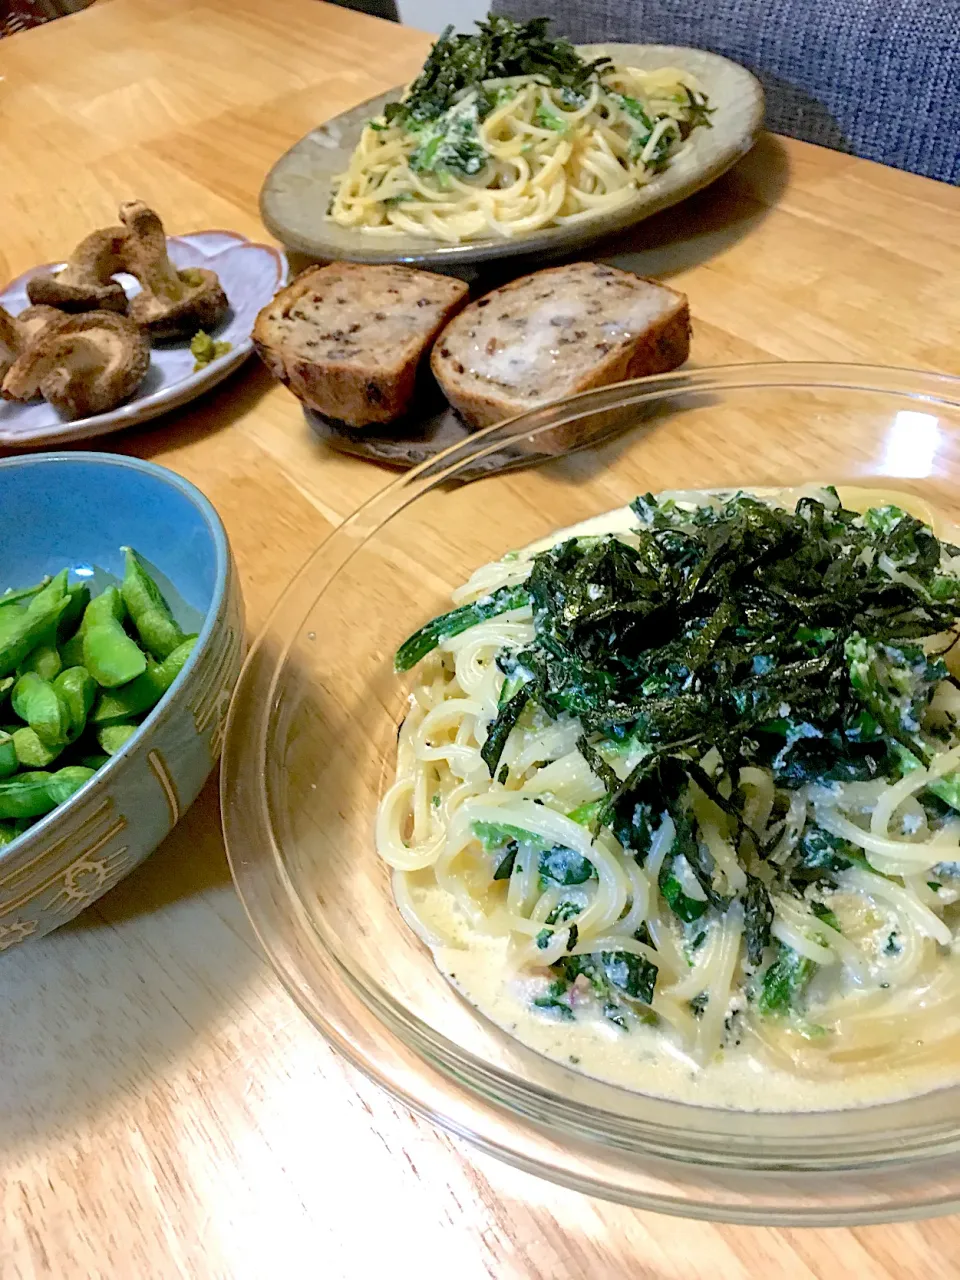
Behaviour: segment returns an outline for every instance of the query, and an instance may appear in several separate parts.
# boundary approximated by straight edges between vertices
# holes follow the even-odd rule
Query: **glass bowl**
[[[584,1076],[525,1047],[471,1008],[436,970],[429,953],[401,919],[372,839],[378,798],[393,776],[396,731],[411,678],[392,674],[393,650],[420,623],[448,607],[449,595],[480,564],[647,491],[836,481],[908,489],[929,498],[955,519],[960,515],[960,379],[904,370],[825,364],[768,364],[683,372],[589,392],[479,433],[388,486],[331,535],[288,588],[248,658],[231,711],[225,744],[222,795],[227,847],[238,889],[273,966],[306,1015],[349,1060],[415,1111],[517,1166],[586,1192],[645,1208],[739,1222],[830,1224],[894,1219],[951,1210],[960,1204],[960,1087],[903,1101],[839,1112],[772,1114],[724,1111],[646,1097]],[[492,474],[465,484],[485,455],[505,448],[555,456],[535,468]],[[590,450],[562,452],[591,441]]]

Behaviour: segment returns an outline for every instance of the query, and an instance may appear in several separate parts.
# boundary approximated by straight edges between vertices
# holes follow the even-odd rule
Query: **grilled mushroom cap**
[[[143,291],[130,301],[129,314],[137,323],[146,327],[154,337],[163,338],[194,334],[199,328],[208,331],[220,321],[228,309],[228,301],[216,274],[205,268],[177,269],[168,257],[165,232],[158,215],[140,200],[121,204],[119,216],[127,229],[125,256],[126,269],[139,280]]]
[[[149,367],[150,351],[148,338],[134,322],[113,312],[92,311],[73,316],[63,316],[42,328],[18,356],[4,377],[0,390],[6,399],[27,401],[41,395],[68,419],[75,419],[109,411],[127,399],[141,383]]]
[[[126,311],[127,301],[123,286],[111,277],[124,269],[123,250],[126,234],[124,227],[111,227],[93,232],[78,244],[64,268],[57,273],[43,272],[28,280],[27,293],[30,303],[55,307],[66,312],[81,312],[89,310],[109,310],[121,313]]]
[[[34,337],[50,322],[62,318],[62,313],[52,307],[38,306],[29,307],[14,317],[0,305],[0,382],[20,354],[24,351]]]

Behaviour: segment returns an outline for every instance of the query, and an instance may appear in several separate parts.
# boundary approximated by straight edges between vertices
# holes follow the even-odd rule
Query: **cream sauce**
[[[960,1064],[880,1071],[843,1078],[809,1078],[773,1067],[748,1041],[730,1045],[705,1067],[699,1067],[675,1045],[661,1028],[637,1025],[625,1033],[598,1014],[560,1021],[554,1014],[531,1007],[531,1001],[544,987],[544,979],[511,971],[507,938],[483,936],[467,924],[450,897],[436,886],[411,891],[422,921],[450,942],[430,947],[438,969],[470,1004],[493,1023],[530,1048],[587,1076],[641,1093],[683,1103],[743,1111],[788,1112],[839,1110],[895,1101],[958,1083]]]

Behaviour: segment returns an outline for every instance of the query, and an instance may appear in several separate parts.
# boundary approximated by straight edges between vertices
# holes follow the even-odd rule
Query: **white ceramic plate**
[[[257,314],[287,280],[288,265],[284,254],[274,247],[258,244],[232,232],[212,230],[168,238],[168,255],[177,267],[205,266],[217,272],[231,308],[212,336],[232,344],[230,352],[196,372],[188,341],[160,343],[152,347],[150,370],[132,399],[111,412],[74,420],[66,420],[44,400],[21,404],[0,400],[0,445],[10,447],[36,447],[83,439],[137,425],[187,403],[227,377],[252,351],[252,328]],[[58,270],[61,264],[52,264],[48,267],[35,267],[11,283],[0,295],[0,304],[15,315],[28,305],[26,289],[28,279],[42,270]],[[139,285],[131,276],[119,275],[129,297],[139,291]]]
[[[580,51],[588,60],[605,54],[618,63],[650,70],[670,66],[692,72],[706,92],[714,111],[710,128],[697,128],[690,136],[690,145],[661,173],[617,209],[570,225],[549,227],[508,238],[493,236],[453,245],[405,234],[385,241],[356,228],[343,227],[325,218],[334,179],[345,170],[365,124],[382,112],[385,103],[400,99],[402,86],[349,110],[308,133],[277,162],[266,178],[260,197],[261,216],[268,229],[287,246],[316,258],[374,263],[403,262],[446,271],[508,257],[546,258],[577,251],[605,235],[626,228],[700,190],[725,172],[753,146],[763,121],[763,90],[754,76],[739,64],[707,51],[676,46],[619,44],[580,46]]]

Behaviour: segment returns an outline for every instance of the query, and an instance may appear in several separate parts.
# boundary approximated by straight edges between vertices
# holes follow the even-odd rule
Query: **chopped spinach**
[[[551,909],[546,918],[546,924],[551,925],[557,923],[561,923],[571,919],[580,913],[581,907],[576,903],[570,901],[564,900]]]
[[[661,894],[673,913],[685,923],[692,923],[702,916],[708,908],[708,902],[704,899],[692,898],[685,893],[679,880],[670,869],[674,861],[672,857],[665,861],[661,869],[658,882]]]
[[[573,849],[557,845],[541,852],[539,860],[539,872],[541,881],[565,885],[582,884],[595,874],[593,864],[587,859]]]
[[[604,972],[611,985],[623,993],[648,1005],[652,1003],[658,970],[657,966],[644,957],[625,952],[601,952],[600,957]]]
[[[447,173],[453,171],[468,177],[478,174],[490,160],[477,135],[478,114],[476,102],[465,101],[456,105],[418,132],[418,145],[409,158],[410,168],[416,172]]]
[[[811,910],[815,916],[835,931],[842,932],[839,920],[833,911],[823,903],[819,901],[812,901],[810,904]]]
[[[790,947],[780,944],[778,954],[763,975],[759,994],[756,1000],[756,1008],[763,1016],[797,1011],[800,997],[816,966],[813,961],[800,955]]]
[[[518,850],[516,841],[511,841],[506,848],[506,852],[498,864],[494,872],[493,877],[494,881],[508,880],[511,878]]]
[[[525,843],[545,848],[549,843],[533,832],[511,824],[477,821],[472,824],[472,832],[488,853],[518,843]]]
[[[792,868],[793,878],[803,881],[821,880],[850,867],[862,857],[851,843],[829,833],[812,823],[808,823],[803,832],[796,851]]]
[[[536,1008],[557,1013],[563,1020],[574,1020],[574,1012],[569,1003],[558,997],[548,994],[541,996],[535,997],[532,1003]]]
[[[603,1006],[603,1015],[606,1020],[617,1026],[624,1031],[629,1030],[629,1026],[622,1008],[614,1002],[610,1001]]]

